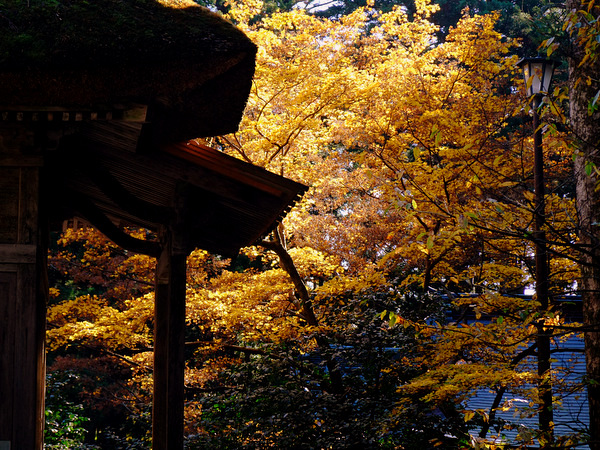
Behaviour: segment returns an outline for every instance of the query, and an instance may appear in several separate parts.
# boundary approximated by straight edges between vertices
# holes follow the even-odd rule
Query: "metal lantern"
[[[532,98],[542,93],[547,93],[551,82],[555,66],[555,63],[551,60],[539,57],[533,58],[523,58],[518,64],[523,73],[528,97]]]

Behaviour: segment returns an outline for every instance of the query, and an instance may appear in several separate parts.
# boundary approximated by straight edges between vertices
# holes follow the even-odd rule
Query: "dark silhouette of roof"
[[[218,15],[188,0],[96,0],[87,2],[75,0],[59,0],[48,2],[7,0],[3,5],[0,17],[0,109],[8,107],[60,107],[69,109],[112,108],[116,105],[136,103],[149,106],[147,117],[152,123],[152,139],[163,142],[182,141],[195,138],[229,133],[237,129],[248,95],[254,70],[256,47],[241,31]]]
[[[0,123],[21,125],[44,133],[44,158],[48,168],[50,210],[56,223],[74,215],[82,216],[123,245],[150,253],[155,251],[129,239],[119,229],[126,225],[158,229],[163,225],[173,226],[175,218],[186,223],[181,231],[190,245],[229,256],[264,235],[280,220],[306,188],[302,185],[230,157],[189,140],[235,132],[242,117],[254,74],[256,46],[238,29],[222,17],[189,0],[54,0],[49,2],[5,0],[0,16]]]

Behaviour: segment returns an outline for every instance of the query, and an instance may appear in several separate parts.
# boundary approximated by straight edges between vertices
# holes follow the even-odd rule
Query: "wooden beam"
[[[0,244],[0,262],[5,263],[18,263],[33,264],[36,262],[37,248],[35,245],[25,244]]]
[[[128,122],[145,122],[148,108],[147,105],[139,104],[119,104],[103,108],[98,108],[94,109],[81,107],[77,108],[72,107],[50,106],[13,106],[0,105],[0,122],[79,122],[92,120],[109,121],[114,120]]]
[[[102,233],[116,244],[130,251],[155,257],[159,256],[161,251],[158,243],[153,241],[147,241],[135,238],[127,234],[119,228],[92,202],[79,193],[71,191],[68,191],[67,197],[72,201],[71,207],[84,218],[88,221]]]
[[[143,220],[165,224],[169,218],[170,212],[168,208],[159,206],[139,199],[122,185],[103,164],[99,157],[88,149],[89,143],[84,139],[77,137],[72,136],[63,139],[63,149],[64,153],[61,165],[75,171],[83,173],[114,203],[124,210]]]
[[[185,338],[186,264],[187,252],[179,250],[172,241],[178,237],[173,235],[172,230],[163,230],[163,248],[158,260],[156,275],[154,347],[154,384],[153,407],[153,450],[183,450],[184,416],[184,377],[185,359],[184,354]]]

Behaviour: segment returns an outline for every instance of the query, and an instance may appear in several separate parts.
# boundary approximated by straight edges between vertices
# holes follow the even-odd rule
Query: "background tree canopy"
[[[309,191],[274,233],[230,261],[197,249],[188,260],[186,400],[186,444],[191,448],[462,448],[505,440],[516,447],[539,443],[567,447],[587,440],[586,423],[552,431],[537,426],[539,376],[531,366],[539,320],[557,345],[582,332],[555,303],[547,310],[521,294],[534,284],[532,133],[529,109],[515,65],[521,55],[534,53],[543,41],[559,56],[567,41],[564,10],[549,2],[414,1],[409,4],[334,2],[327,10],[310,3],[252,1],[206,4],[224,13],[258,45],[257,70],[245,115],[237,133],[214,138],[207,143],[230,154],[311,186]],[[94,230],[81,227],[57,236],[51,254],[52,301],[48,321],[50,375],[49,400],[47,443],[78,442],[102,448],[145,448],[149,445],[152,351],[153,259],[124,252]],[[558,90],[543,101],[547,244],[551,251],[551,289],[556,298],[573,293],[580,276],[579,225],[575,202],[572,143],[569,138],[567,97],[558,70]],[[556,399],[585,395],[583,378],[571,375],[573,365],[554,366],[550,379]],[[485,408],[473,407],[472,399],[483,390],[493,394]],[[128,230],[139,238],[148,238],[145,230]]]

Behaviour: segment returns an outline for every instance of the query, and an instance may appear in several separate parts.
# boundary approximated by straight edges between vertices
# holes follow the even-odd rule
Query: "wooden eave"
[[[85,217],[80,201],[90,202],[117,226],[134,226],[156,230],[172,221],[177,214],[183,214],[184,234],[190,248],[200,248],[226,256],[233,256],[243,247],[253,244],[272,229],[283,217],[306,190],[305,186],[229,156],[211,148],[192,142],[165,145],[159,151],[148,154],[141,154],[107,146],[94,141],[76,139],[61,150],[61,157],[54,163],[53,176],[61,190],[52,195],[61,201],[56,208],[66,217],[73,214]]]

